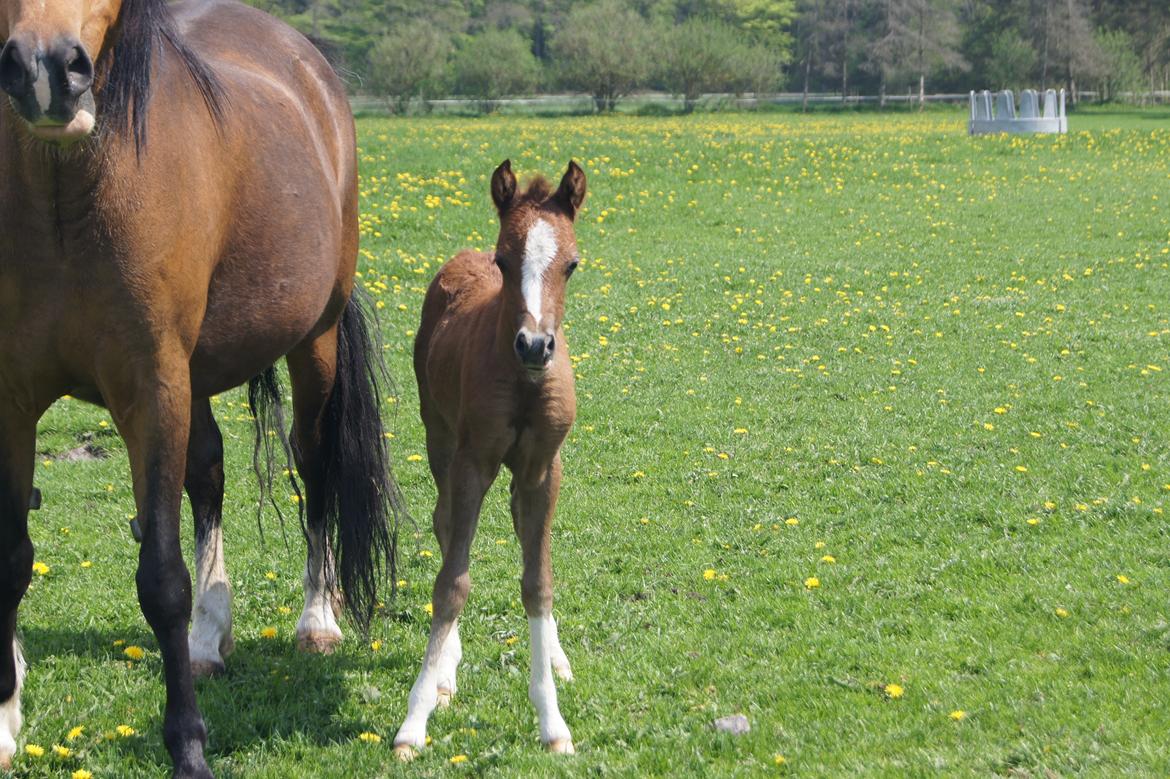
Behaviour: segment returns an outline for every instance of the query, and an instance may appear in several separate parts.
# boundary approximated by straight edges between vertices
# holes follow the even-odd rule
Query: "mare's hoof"
[[[307,653],[328,655],[333,653],[342,641],[341,636],[327,633],[309,633],[297,636],[297,644],[298,650]]]
[[[206,764],[181,769],[176,767],[172,775],[172,779],[214,779],[214,776]]]
[[[198,678],[208,678],[220,675],[226,672],[226,667],[224,663],[215,661],[205,660],[191,660],[191,672],[193,677]]]
[[[561,665],[553,665],[553,670],[556,676],[562,681],[569,682],[573,681],[574,677],[570,666],[566,663]]]
[[[450,706],[453,694],[450,690],[441,688],[437,690],[437,699],[436,706],[439,708],[446,708]]]
[[[558,739],[547,743],[546,749],[549,753],[564,754],[575,754],[574,746],[571,740],[567,739]]]
[[[401,762],[407,763],[413,761],[419,754],[411,744],[399,744],[394,747],[395,757]]]
[[[0,771],[6,772],[11,770],[11,765],[12,755],[0,755]]]

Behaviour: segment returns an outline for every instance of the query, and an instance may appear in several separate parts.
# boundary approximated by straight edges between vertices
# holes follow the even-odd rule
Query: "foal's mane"
[[[103,121],[108,121],[111,127],[119,131],[129,129],[133,134],[136,149],[139,155],[146,142],[147,113],[152,91],[152,67],[155,56],[163,57],[164,43],[177,55],[198,89],[209,111],[217,122],[222,118],[223,89],[205,61],[188,46],[177,29],[167,0],[123,0],[118,24],[119,36],[112,53],[113,60],[101,91]]]
[[[537,175],[528,182],[524,191],[518,198],[518,202],[540,205],[552,195],[553,191],[552,185],[546,178],[541,175]]]

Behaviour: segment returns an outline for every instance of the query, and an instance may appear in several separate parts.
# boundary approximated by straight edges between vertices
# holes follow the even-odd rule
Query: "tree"
[[[374,46],[369,56],[371,86],[392,101],[393,108],[404,112],[411,99],[417,97],[425,103],[428,98],[435,95],[442,86],[452,46],[450,38],[424,20],[415,20],[398,26],[382,37]]]
[[[1097,75],[1099,98],[1101,102],[1122,100],[1122,94],[1127,92],[1132,95],[1143,89],[1142,63],[1137,53],[1131,36],[1121,30],[1099,31],[1097,35],[1097,46],[1101,54]]]
[[[959,29],[956,8],[952,0],[881,0],[880,35],[869,46],[869,66],[881,76],[879,93],[884,106],[887,83],[896,78],[911,77],[917,82],[920,109],[924,103],[926,78],[941,69],[966,67],[966,63],[959,51]]]
[[[692,18],[672,28],[665,33],[661,66],[661,79],[670,91],[683,97],[685,113],[692,112],[698,99],[703,93],[733,88],[735,75],[731,65],[740,53],[740,44],[736,31],[724,23],[713,20]]]
[[[503,96],[527,92],[538,82],[539,66],[530,49],[528,41],[516,31],[489,29],[475,36],[469,37],[455,53],[452,64],[455,92],[479,99],[483,111],[489,113],[495,109],[497,101]]]
[[[990,48],[990,58],[986,73],[989,88],[999,90],[1009,88],[1017,90],[1028,82],[1031,77],[1036,61],[1036,54],[1033,46],[1014,30],[1006,29],[993,38]]]
[[[601,2],[578,6],[570,12],[561,29],[552,40],[551,49],[558,81],[567,88],[585,91],[592,94],[597,111],[612,110],[619,99],[645,83],[650,71],[651,31],[644,19],[619,0],[601,0]]]

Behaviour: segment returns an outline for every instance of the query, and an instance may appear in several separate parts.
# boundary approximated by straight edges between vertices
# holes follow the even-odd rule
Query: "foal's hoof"
[[[6,772],[11,770],[11,763],[12,755],[0,755],[0,771]]]
[[[573,681],[574,677],[570,665],[567,663],[553,665],[553,670],[555,674],[561,681],[568,682]]]
[[[405,763],[413,761],[419,754],[411,744],[399,744],[394,747],[395,757],[401,762]]]
[[[574,746],[571,740],[567,739],[558,739],[547,743],[546,749],[549,753],[564,754],[575,754]]]
[[[328,655],[334,652],[342,641],[340,636],[328,633],[310,633],[297,636],[297,647],[301,652]]]
[[[437,697],[436,706],[439,708],[446,708],[450,706],[454,693],[448,689],[439,688],[437,691]]]
[[[226,672],[226,666],[222,661],[200,660],[191,660],[191,672],[193,677],[198,678],[208,678],[220,675]]]

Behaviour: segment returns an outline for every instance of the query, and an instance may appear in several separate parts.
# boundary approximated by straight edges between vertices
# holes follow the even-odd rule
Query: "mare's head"
[[[136,144],[141,146],[145,137],[145,115],[151,92],[152,63],[159,47],[166,43],[189,72],[208,107],[218,116],[218,85],[204,63],[185,44],[173,24],[167,0],[0,0],[0,87],[32,136],[44,141],[67,143],[90,136],[99,117],[103,124],[114,128],[131,127]]]
[[[556,337],[563,320],[566,285],[579,260],[573,224],[586,195],[585,172],[572,161],[555,192],[544,178],[536,178],[523,193],[517,192],[517,181],[507,160],[494,171],[491,182],[491,193],[499,214],[501,226],[497,242],[495,262],[502,272],[506,311],[515,317],[514,354],[523,367],[535,376],[543,375],[552,363],[556,349]]]
[[[94,61],[104,49],[121,7],[121,0],[0,0],[0,38],[4,43],[0,56],[0,86],[33,135],[44,140],[59,141],[75,140],[89,134],[94,129],[96,109],[91,89],[95,74]]]

